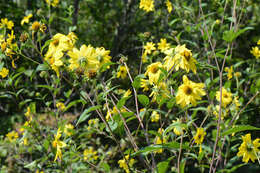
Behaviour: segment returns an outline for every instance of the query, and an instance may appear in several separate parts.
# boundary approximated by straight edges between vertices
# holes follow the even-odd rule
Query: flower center
[[[223,95],[224,98],[228,98],[228,96],[226,93],[224,94]]]
[[[59,40],[54,40],[53,43],[54,46],[57,47],[59,43]]]
[[[158,67],[155,66],[151,68],[151,72],[153,73],[157,73],[158,69],[159,71]]]
[[[184,92],[186,95],[190,95],[192,92],[192,88],[188,86],[185,86],[184,91]]]
[[[247,143],[246,150],[249,152],[253,151],[253,145],[251,143]]]
[[[189,52],[185,50],[183,53],[183,55],[187,61],[189,61],[191,57],[190,52]]]

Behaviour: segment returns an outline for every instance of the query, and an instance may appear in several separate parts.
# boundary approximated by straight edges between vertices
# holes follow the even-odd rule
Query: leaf
[[[125,105],[125,102],[132,96],[127,96],[129,97],[124,97],[119,100],[117,104],[117,108],[120,109]]]
[[[36,69],[36,72],[41,71],[45,71],[49,69],[48,65],[44,64],[39,64]]]
[[[44,45],[43,45],[41,49],[41,54],[43,50],[43,49],[49,45],[51,41],[52,42],[54,40],[49,40],[47,41],[46,41]]]
[[[224,40],[229,43],[230,43],[236,38],[243,33],[248,30],[252,30],[254,28],[252,27],[246,27],[246,28],[238,30],[239,31],[235,31],[233,27],[231,30],[227,31],[224,32],[222,38]]]
[[[165,173],[167,171],[168,167],[169,161],[164,161],[159,163],[158,162],[157,169],[158,169],[158,173]]]
[[[227,130],[220,135],[223,136],[229,135],[233,133],[236,133],[241,131],[250,130],[260,130],[260,128],[254,127],[255,126],[245,125],[241,125],[237,126],[233,128]]]
[[[89,108],[84,110],[84,111],[80,116],[76,124],[76,126],[80,123],[86,120],[91,114],[89,114],[89,113],[98,109],[102,107],[101,105],[96,105],[98,106],[93,106]]]
[[[143,106],[147,106],[149,103],[149,98],[145,95],[142,94],[137,96],[138,100]]]

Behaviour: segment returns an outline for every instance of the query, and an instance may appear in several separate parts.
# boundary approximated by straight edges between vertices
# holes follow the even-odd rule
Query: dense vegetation
[[[145,0],[11,0],[0,3],[0,172],[127,172],[156,172],[160,173],[173,172],[217,172],[221,173],[242,172],[260,172],[260,166],[260,63],[260,0],[215,0],[209,1]]]

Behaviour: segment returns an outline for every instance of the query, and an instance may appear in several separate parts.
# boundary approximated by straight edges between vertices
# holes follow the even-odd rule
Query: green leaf
[[[228,31],[224,31],[222,39],[229,43],[230,43],[236,38],[243,33],[248,30],[252,30],[254,28],[252,27],[246,27],[246,28],[238,30],[239,31],[235,31],[233,27],[232,29]]]
[[[103,162],[101,165],[103,168],[105,172],[110,172],[110,167],[107,163]]]
[[[157,167],[158,173],[165,173],[167,171],[168,167],[169,161],[165,161],[158,163]]]
[[[125,102],[132,96],[127,96],[129,97],[124,97],[119,100],[117,104],[117,108],[120,109],[125,105]]]
[[[101,105],[96,105],[98,106],[93,106],[89,108],[84,110],[84,111],[80,116],[76,124],[76,126],[80,123],[86,120],[91,114],[89,114],[89,113],[98,109],[102,107]]]
[[[49,45],[53,40],[50,40],[46,41],[44,45],[43,45],[41,49],[41,54],[43,50],[43,49]]]
[[[245,125],[240,125],[238,126],[237,126],[233,128],[231,126],[231,129],[229,129],[222,133],[221,136],[224,136],[229,135],[233,133],[236,133],[241,131],[250,130],[260,130],[260,128],[254,127],[255,126]]]
[[[140,88],[141,86],[141,79],[146,77],[142,74],[137,76],[136,76],[132,84],[132,86],[136,89]]]
[[[49,69],[48,65],[44,64],[39,64],[36,69],[36,72],[41,71],[47,71]]]
[[[150,105],[149,104],[149,98],[145,95],[142,94],[137,96],[139,102],[144,106]]]

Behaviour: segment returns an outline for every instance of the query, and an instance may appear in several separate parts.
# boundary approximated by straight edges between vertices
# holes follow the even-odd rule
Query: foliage
[[[256,173],[260,168],[259,138],[260,122],[259,114],[260,90],[260,30],[259,1],[241,1],[217,0],[205,2],[200,1],[109,0],[35,0],[18,0],[0,3],[0,115],[0,172],[156,172],[241,172],[245,170]]]

